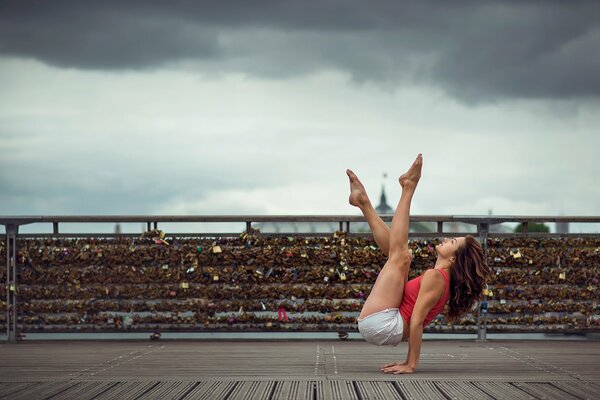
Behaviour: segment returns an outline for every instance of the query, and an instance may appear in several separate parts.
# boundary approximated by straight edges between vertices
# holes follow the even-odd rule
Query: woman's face
[[[439,257],[445,258],[447,259],[451,258],[455,254],[459,247],[465,244],[465,237],[458,237],[456,238],[443,238],[442,242],[436,246],[436,251]]]

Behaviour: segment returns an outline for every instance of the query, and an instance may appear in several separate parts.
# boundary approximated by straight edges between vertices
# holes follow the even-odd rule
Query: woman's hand
[[[395,366],[403,365],[407,365],[407,363],[409,362],[405,361],[401,363],[399,362],[387,364],[381,367],[381,371],[382,370],[385,368]]]
[[[408,374],[416,372],[416,368],[408,365],[407,361],[406,361],[402,363],[394,363],[388,364],[382,367],[381,371],[385,373],[404,374]]]

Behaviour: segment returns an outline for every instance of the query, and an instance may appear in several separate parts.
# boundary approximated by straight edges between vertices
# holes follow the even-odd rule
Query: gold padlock
[[[559,279],[564,280],[566,279],[566,272],[561,272],[559,275]]]

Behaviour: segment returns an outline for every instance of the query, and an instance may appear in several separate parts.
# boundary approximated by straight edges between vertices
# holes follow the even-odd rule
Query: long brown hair
[[[461,315],[470,310],[475,302],[480,299],[488,277],[491,271],[486,262],[483,250],[479,242],[472,235],[465,235],[465,244],[458,248],[455,254],[456,260],[455,264],[451,271],[451,279],[449,301],[449,308],[447,314],[447,319],[451,322],[456,321]]]

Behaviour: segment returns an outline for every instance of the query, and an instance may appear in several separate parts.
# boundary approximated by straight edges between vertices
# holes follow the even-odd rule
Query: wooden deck
[[[600,399],[600,342],[534,341],[424,341],[419,371],[411,375],[390,375],[379,372],[380,365],[405,359],[406,343],[396,347],[378,347],[359,341],[161,341],[26,341],[14,345],[0,344],[0,399],[228,399],[442,399]]]

